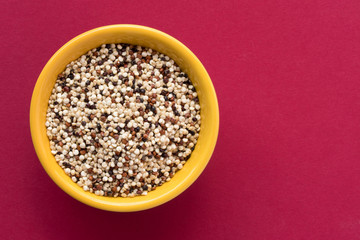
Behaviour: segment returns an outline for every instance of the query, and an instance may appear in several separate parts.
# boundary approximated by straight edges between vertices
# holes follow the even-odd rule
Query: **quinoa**
[[[182,169],[195,147],[199,134],[201,121],[199,100],[195,89],[186,73],[182,72],[178,65],[167,56],[149,48],[120,43],[122,44],[107,44],[91,50],[66,66],[66,68],[58,77],[49,100],[45,123],[52,153],[57,162],[71,179],[86,191],[102,196],[125,197],[133,197],[139,195],[145,195],[170,180],[178,170]]]

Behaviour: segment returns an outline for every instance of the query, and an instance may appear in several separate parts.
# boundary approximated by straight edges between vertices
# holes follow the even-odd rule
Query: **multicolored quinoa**
[[[46,118],[46,125],[51,151],[58,163],[72,180],[85,190],[102,196],[125,197],[133,197],[137,195],[145,195],[170,180],[178,170],[182,169],[195,147],[199,135],[201,118],[199,100],[195,89],[188,77],[168,56],[148,48],[126,44],[107,44],[94,49],[67,65],[66,69],[58,76],[49,101]]]

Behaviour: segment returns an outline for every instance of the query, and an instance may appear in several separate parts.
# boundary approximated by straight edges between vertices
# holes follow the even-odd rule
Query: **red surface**
[[[360,239],[360,13],[360,1],[288,1],[209,1],[201,3],[197,1],[159,1],[154,2],[114,1],[103,3],[96,1],[3,1],[0,8],[1,34],[0,141],[1,149],[0,239],[235,239],[325,239]],[[111,213],[91,208],[71,198],[54,184],[42,168],[33,149],[29,127],[29,108],[32,91],[40,71],[55,51],[74,36],[92,28],[115,23],[135,23],[157,28],[177,38],[190,48],[201,60],[211,76],[219,98],[221,118],[220,134],[214,154],[204,173],[189,189],[173,201],[151,210],[134,213]]]

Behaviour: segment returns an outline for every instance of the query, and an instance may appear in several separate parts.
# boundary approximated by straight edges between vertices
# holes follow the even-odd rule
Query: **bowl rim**
[[[218,135],[219,127],[219,108],[215,90],[211,80],[206,70],[200,61],[183,43],[171,36],[161,31],[145,26],[129,24],[117,24],[115,25],[108,25],[92,29],[76,36],[62,46],[50,59],[42,70],[36,82],[31,99],[30,110],[30,127],[33,144],[37,155],[43,167],[52,180],[64,191],[69,195],[79,201],[96,208],[110,211],[123,212],[138,211],[152,208],[171,200],[187,189],[199,176],[202,173],[210,159],[215,147]],[[180,49],[176,51],[183,51],[191,57],[192,61],[198,65],[206,79],[210,91],[206,93],[212,100],[213,120],[215,124],[213,127],[214,135],[207,147],[208,155],[209,156],[206,162],[201,166],[196,168],[196,171],[192,177],[188,177],[183,180],[180,187],[178,187],[173,191],[164,194],[149,202],[140,202],[135,204],[121,205],[115,205],[105,201],[95,201],[86,195],[78,193],[78,190],[61,181],[62,177],[56,174],[52,171],[48,160],[44,154],[41,146],[40,135],[41,130],[38,127],[38,110],[40,107],[35,103],[40,97],[40,85],[46,81],[45,76],[51,67],[55,65],[58,57],[69,47],[72,45],[76,45],[81,39],[103,31],[115,30],[121,28],[125,28],[149,33],[159,35]]]

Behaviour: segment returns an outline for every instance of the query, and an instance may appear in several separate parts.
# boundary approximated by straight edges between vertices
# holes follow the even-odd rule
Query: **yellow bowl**
[[[57,51],[48,62],[40,74],[33,92],[30,111],[30,125],[32,138],[35,149],[42,165],[48,174],[58,186],[71,196],[86,204],[97,208],[111,211],[126,212],[148,209],[164,203],[176,197],[194,182],[205,168],[215,147],[219,128],[219,110],[215,91],[210,78],[204,67],[198,59],[189,49],[176,39],[160,31],[147,27],[135,25],[111,25],[94,29],[84,33],[72,39]],[[171,180],[153,191],[149,192],[147,196],[139,196],[132,198],[117,198],[98,196],[92,193],[84,191],[65,174],[62,168],[58,165],[50,151],[50,146],[45,127],[46,112],[50,95],[58,74],[62,72],[68,63],[76,59],[89,50],[107,43],[127,43],[149,47],[165,54],[172,58],[189,76],[197,91],[201,107],[201,127],[198,142],[190,158],[181,170],[177,172]]]

